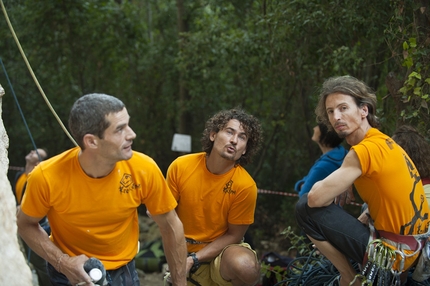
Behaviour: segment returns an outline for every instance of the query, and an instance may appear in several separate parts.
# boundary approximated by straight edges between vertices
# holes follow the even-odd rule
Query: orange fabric
[[[21,202],[22,197],[23,193],[23,190],[27,180],[28,175],[24,172],[23,172],[16,181],[15,188],[15,194],[18,206]]]
[[[362,171],[362,175],[356,180],[354,184],[360,196],[368,205],[370,215],[377,230],[382,230],[403,235],[413,235],[426,233],[429,226],[429,208],[420,177],[416,168],[406,152],[389,137],[373,127],[367,133],[364,139],[358,144],[352,147],[359,159]],[[415,259],[411,257],[405,267],[408,267]]]
[[[173,194],[178,202],[177,213],[183,224],[186,237],[201,242],[211,242],[225,233],[228,228],[228,223],[240,225],[251,225],[254,221],[254,216],[257,194],[257,187],[255,182],[245,169],[238,165],[225,174],[220,175],[216,175],[209,172],[206,167],[206,153],[200,153],[182,156],[176,159],[170,166],[167,173],[167,182]],[[196,252],[203,248],[206,244],[188,244],[188,252]]]
[[[154,161],[149,157],[143,154],[134,152],[131,159],[117,163],[113,171],[106,177],[97,179],[88,177],[81,168],[78,161],[79,148],[74,148],[39,164],[29,175],[26,193],[21,206],[23,212],[30,216],[41,218],[47,214],[52,230],[51,239],[63,252],[73,256],[84,254],[90,257],[98,257],[108,270],[116,269],[128,263],[137,253],[139,236],[137,207],[145,203],[148,210],[154,215],[165,213],[174,209],[177,203],[169,190],[162,173]]]

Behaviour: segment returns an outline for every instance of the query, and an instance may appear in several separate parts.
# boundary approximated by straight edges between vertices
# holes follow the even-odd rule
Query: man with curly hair
[[[185,155],[178,158],[170,165],[167,174],[167,181],[174,196],[178,202],[177,213],[183,224],[189,255],[186,262],[186,267],[188,274],[188,285],[254,285],[258,282],[260,275],[260,266],[255,252],[248,244],[243,242],[243,238],[249,226],[253,223],[257,194],[257,187],[255,182],[243,166],[251,162],[252,157],[258,152],[262,141],[262,130],[259,121],[253,116],[246,113],[240,109],[232,109],[218,112],[206,122],[206,126],[201,140],[203,148],[203,152]]]

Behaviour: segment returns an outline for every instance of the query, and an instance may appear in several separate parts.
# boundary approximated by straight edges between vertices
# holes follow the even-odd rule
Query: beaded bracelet
[[[61,273],[60,267],[61,265],[61,261],[64,256],[70,257],[69,256],[68,254],[62,254],[58,257],[56,265],[57,267],[56,266],[57,271]]]

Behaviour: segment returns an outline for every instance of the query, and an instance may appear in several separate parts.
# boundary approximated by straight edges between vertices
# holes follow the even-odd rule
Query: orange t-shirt
[[[15,186],[15,195],[18,206],[21,203],[22,197],[23,192],[25,184],[26,184],[28,175],[24,172],[23,172],[16,181]]]
[[[213,174],[207,170],[206,163],[206,153],[202,152],[200,153],[187,155],[177,158],[169,167],[167,174],[167,182],[174,196],[178,202],[176,210],[179,217],[183,223],[186,237],[201,242],[211,242],[225,233],[228,228],[228,223],[240,225],[249,225],[253,223],[257,196],[257,187],[255,182],[246,170],[242,166],[238,165],[225,174],[219,175]],[[204,244],[188,244],[188,252],[196,252],[205,246]]]
[[[368,205],[369,212],[376,229],[403,235],[413,235],[426,233],[429,226],[429,208],[420,177],[418,172],[412,161],[404,150],[398,145],[388,136],[373,127],[367,133],[362,141],[358,144],[351,147],[356,153],[361,164],[362,174],[354,183],[355,186],[360,196]],[[415,257],[407,260],[406,267],[414,261]]]
[[[116,269],[126,264],[134,258],[138,250],[139,229],[137,207],[144,203],[152,215],[167,213],[174,209],[177,204],[168,187],[163,175],[153,159],[141,153],[134,152],[131,159],[119,162],[108,176],[101,178],[92,178],[87,176],[82,169],[78,161],[78,155],[81,149],[76,147],[50,159],[42,162],[31,172],[28,178],[27,189],[21,205],[22,211],[26,214],[33,217],[43,217],[47,214],[51,228],[51,239],[63,252],[73,256],[82,254],[100,259],[107,270]]]

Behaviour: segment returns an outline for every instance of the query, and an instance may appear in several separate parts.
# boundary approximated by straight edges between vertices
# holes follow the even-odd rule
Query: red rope
[[[262,189],[258,189],[258,193],[263,194],[271,194],[287,196],[292,197],[298,197],[298,194],[292,193],[283,192],[277,191],[266,190]],[[360,206],[361,208],[362,204],[357,203],[353,202],[351,202],[350,205]]]
[[[281,195],[285,196],[298,197],[298,194],[293,193],[289,193],[277,191],[273,191],[261,189],[258,189],[258,193],[267,194],[272,194]]]
[[[24,167],[9,166],[9,170],[19,171],[23,171],[24,169]]]

